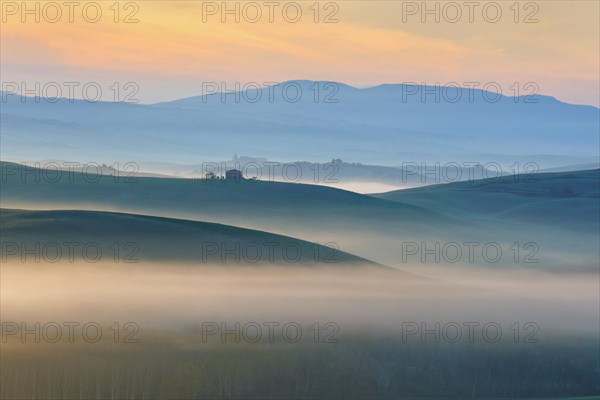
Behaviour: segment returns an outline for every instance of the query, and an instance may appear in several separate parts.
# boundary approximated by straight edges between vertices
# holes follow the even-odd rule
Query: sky
[[[222,84],[228,89],[235,89],[235,82],[265,84],[293,79],[304,79],[342,82],[360,88],[386,83],[417,83],[467,86],[474,82],[481,87],[495,82],[505,95],[547,94],[569,103],[600,106],[600,34],[599,29],[600,1],[586,1],[409,2],[403,1],[267,1],[249,2],[157,1],[110,1],[75,1],[70,7],[66,2],[2,1],[0,52],[3,90],[11,90],[15,86],[50,96],[61,91],[62,97],[95,98],[82,88],[91,83],[100,91],[103,100],[134,101],[153,103],[201,94],[207,81]],[[78,84],[69,95],[70,81]]]

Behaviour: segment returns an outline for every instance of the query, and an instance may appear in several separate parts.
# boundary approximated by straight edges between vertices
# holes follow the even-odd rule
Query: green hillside
[[[369,196],[323,186],[261,181],[244,181],[204,180],[142,177],[133,179],[117,177],[64,172],[57,178],[55,172],[2,162],[2,189],[0,199],[5,208],[83,209],[128,212],[216,222],[280,232],[294,236],[298,230],[313,231],[345,231],[358,228],[362,231],[408,232],[417,229],[438,229],[442,226],[456,226],[457,221],[436,212],[413,205],[387,201]]]
[[[480,249],[488,242],[497,243],[504,251],[503,266],[518,265],[546,270],[597,271],[599,224],[598,170],[535,175],[535,182],[507,177],[494,181],[480,180],[397,191],[370,196],[322,186],[275,182],[203,180],[143,177],[132,180],[126,178],[63,172],[57,179],[55,172],[35,169],[16,164],[2,163],[2,187],[0,198],[3,208],[106,211],[149,215],[230,225],[270,232],[313,242],[330,243],[369,260],[404,269],[403,245],[407,242],[418,243],[422,248],[453,243],[478,242]],[[533,252],[539,262],[523,265],[522,259]],[[512,258],[515,243],[522,253]],[[409,260],[421,262],[420,252]],[[497,263],[485,262],[481,265],[497,267]]]
[[[432,209],[453,216],[462,218],[493,219],[562,228],[580,232],[598,232],[600,220],[600,169],[582,171],[538,174],[531,176],[509,176],[491,180],[477,180],[376,194],[374,197]]]
[[[333,248],[284,236],[219,224],[130,214],[84,211],[30,211],[2,209],[0,213],[0,227],[3,261],[36,261],[45,262],[77,260],[134,263],[138,261],[188,262],[196,264],[278,264],[311,266],[322,265],[376,265],[371,262]]]

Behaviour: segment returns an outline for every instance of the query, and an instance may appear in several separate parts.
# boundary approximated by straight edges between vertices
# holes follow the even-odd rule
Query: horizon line
[[[432,84],[428,82],[420,82],[380,83],[375,85],[363,86],[355,86],[340,81],[324,80],[300,79],[290,79],[279,82],[264,82],[273,84],[269,85],[264,84],[260,85],[256,82],[249,81],[244,84],[256,83],[260,87],[255,87],[241,90],[219,91],[204,94],[200,94],[151,102],[139,102],[100,100],[92,101],[84,98],[46,97],[35,95],[23,95],[25,94],[0,90],[0,94],[2,97],[1,103],[7,103],[6,96],[18,96],[28,98],[53,99],[48,103],[54,103],[62,100],[66,100],[70,102],[80,101],[84,101],[91,104],[98,103],[108,103],[151,106],[159,105],[184,100],[225,93],[230,94],[246,92],[252,90],[263,89],[294,82],[320,83],[341,85],[359,91],[369,90],[385,86],[419,86],[431,88],[434,87],[467,90],[471,90],[475,92],[483,92],[499,94],[503,98],[521,98],[529,96],[537,98],[546,98],[551,99],[563,104],[575,106],[585,106],[592,107],[600,111],[600,107],[593,104],[579,103],[569,103],[551,95],[539,93],[514,96],[501,93],[497,93],[477,87],[461,86],[448,86],[448,84],[458,82],[449,82],[444,85],[438,85],[439,82]],[[211,83],[225,84],[228,82],[211,82],[203,83]],[[244,82],[232,82],[241,84]]]

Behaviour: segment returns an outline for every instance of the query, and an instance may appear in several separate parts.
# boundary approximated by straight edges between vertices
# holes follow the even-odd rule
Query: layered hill
[[[479,180],[392,192],[371,196],[315,185],[254,181],[238,181],[106,176],[63,171],[57,176],[56,171],[42,170],[10,163],[2,163],[2,189],[0,199],[3,208],[108,211],[212,222],[271,232],[313,242],[326,243],[379,263],[405,269],[405,262],[430,262],[424,255],[428,249],[458,244],[465,256],[468,252],[463,243],[476,243],[479,251],[490,243],[502,251],[501,262],[504,267],[519,266],[557,270],[593,271],[597,269],[599,249],[598,170],[563,173],[538,174],[533,176],[505,177],[494,180]],[[485,261],[487,255],[479,254],[481,260],[473,262],[462,256],[460,260],[465,263],[498,267],[500,262]],[[420,250],[411,258],[406,258],[407,243]],[[524,257],[535,256],[536,263],[523,265]]]
[[[85,174],[77,172],[44,170],[11,163],[1,163],[3,186],[0,196],[4,208],[80,209],[129,212],[223,223],[288,234],[296,236],[295,232],[355,231],[370,232],[405,232],[415,230],[439,229],[456,225],[458,221],[422,207],[385,200],[338,189],[314,185],[243,180],[239,181],[133,177],[119,177]]]
[[[393,84],[361,89],[334,82],[291,81],[262,89],[223,94],[217,93],[152,105],[46,99],[23,98],[17,95],[5,94],[1,114],[3,152],[19,159],[38,159],[53,158],[86,161],[111,160],[115,161],[154,160],[189,163],[218,160],[237,152],[286,161],[298,160],[319,161],[335,158],[381,165],[398,165],[405,161],[422,162],[439,161],[514,162],[514,156],[539,155],[528,159],[544,168],[592,161],[598,154],[598,108],[563,103],[552,97],[537,95],[513,97],[477,89],[433,87]],[[32,143],[45,145],[34,150]]]

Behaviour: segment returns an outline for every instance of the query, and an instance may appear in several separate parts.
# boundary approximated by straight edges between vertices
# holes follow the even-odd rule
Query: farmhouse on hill
[[[231,169],[233,170],[227,170],[225,174],[226,181],[227,180],[237,180],[235,181],[243,180],[243,176],[242,171],[235,169]]]

